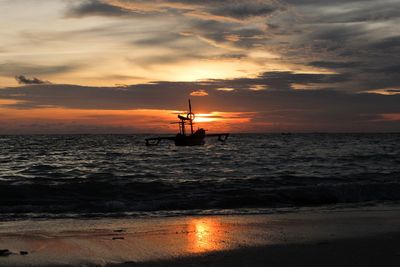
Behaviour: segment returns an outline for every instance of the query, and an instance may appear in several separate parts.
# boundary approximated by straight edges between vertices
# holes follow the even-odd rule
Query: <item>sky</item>
[[[187,109],[187,99],[191,98],[195,112],[199,114],[195,121],[198,127],[203,127],[212,132],[224,131],[237,132],[400,132],[400,120],[400,5],[400,0],[249,0],[245,1],[233,0],[0,0],[0,134],[69,133],[138,133],[177,132],[176,125],[171,125],[177,114]]]

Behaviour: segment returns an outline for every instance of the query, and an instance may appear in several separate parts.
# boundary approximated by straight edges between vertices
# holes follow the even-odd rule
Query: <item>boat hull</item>
[[[194,133],[190,135],[177,134],[174,140],[176,146],[197,146],[204,145],[205,143],[205,137],[206,135],[204,130],[203,129],[199,129]]]

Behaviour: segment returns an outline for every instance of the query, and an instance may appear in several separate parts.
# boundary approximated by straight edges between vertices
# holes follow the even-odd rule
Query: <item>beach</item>
[[[400,267],[400,0],[214,0],[0,0],[0,120],[0,267],[208,267]]]
[[[258,215],[188,216],[157,218],[110,218],[88,219],[59,219],[4,221],[0,223],[0,249],[8,249],[9,255],[0,257],[0,266],[268,266],[399,266],[400,262],[400,206],[379,206],[361,208],[300,210],[296,212]]]

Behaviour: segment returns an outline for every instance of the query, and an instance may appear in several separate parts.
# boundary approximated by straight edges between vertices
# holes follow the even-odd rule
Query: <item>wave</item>
[[[395,182],[379,183],[346,183],[329,185],[325,184],[302,186],[289,186],[278,188],[271,188],[259,186],[231,187],[216,184],[212,187],[208,184],[186,183],[175,185],[160,182],[113,184],[101,182],[83,182],[79,183],[52,185],[25,184],[21,185],[0,185],[0,213],[14,214],[31,213],[52,213],[56,214],[67,213],[86,214],[99,213],[138,212],[199,210],[220,209],[265,208],[300,207],[326,205],[345,203],[360,203],[370,201],[380,202],[385,201],[400,201],[400,183]]]
[[[44,213],[54,216],[65,216],[72,213],[81,216],[139,213],[185,213],[194,211],[198,213],[214,210],[227,210],[293,208],[312,206],[392,201],[400,201],[400,134],[294,134],[290,135],[270,134],[233,135],[225,145],[210,142],[203,147],[177,148],[168,144],[151,148],[144,146],[143,135],[92,135],[14,136],[0,137],[0,216],[34,216]]]

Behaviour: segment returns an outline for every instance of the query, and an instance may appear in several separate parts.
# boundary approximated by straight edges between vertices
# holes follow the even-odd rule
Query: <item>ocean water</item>
[[[232,134],[224,145],[211,138],[204,147],[177,147],[167,142],[155,147],[146,147],[144,141],[145,135],[56,135],[0,136],[0,219],[63,217],[150,216],[163,216],[187,214],[254,213],[270,212],[307,207],[354,205],[369,205],[400,201],[400,134]]]

